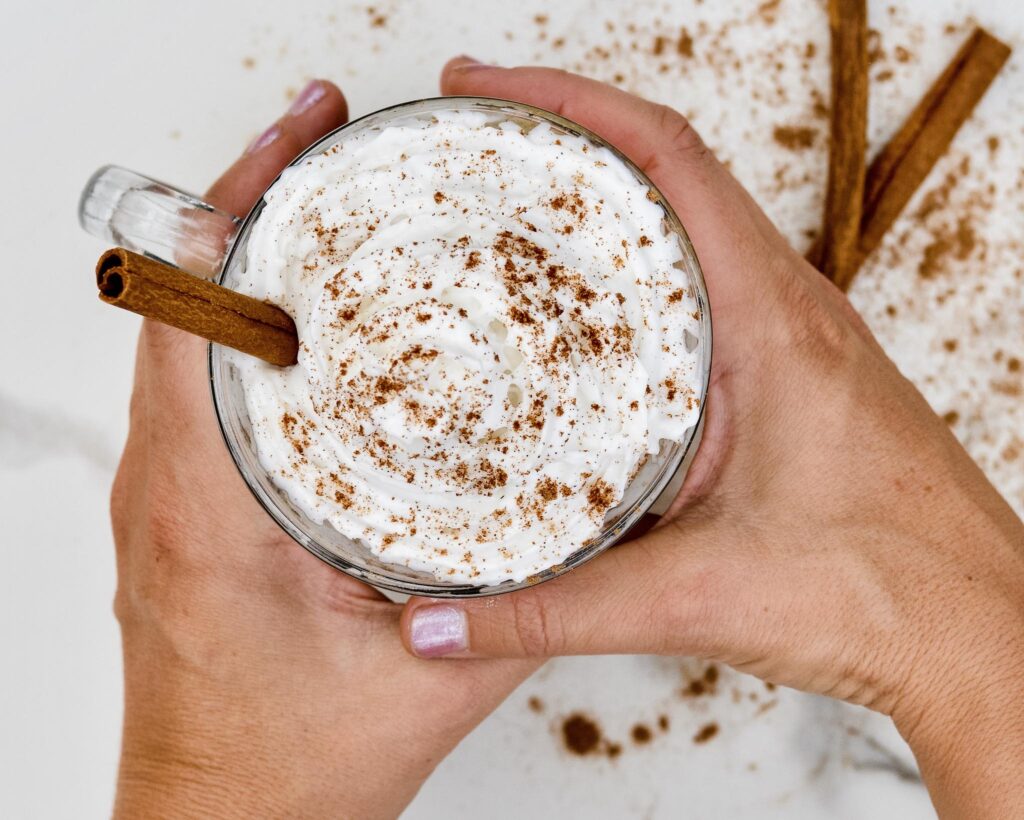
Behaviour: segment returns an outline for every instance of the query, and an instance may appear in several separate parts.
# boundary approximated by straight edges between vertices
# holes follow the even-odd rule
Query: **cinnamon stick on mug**
[[[96,273],[100,299],[105,302],[254,356],[278,366],[292,365],[297,361],[298,340],[294,324],[290,316],[278,307],[198,278],[176,268],[121,248],[114,248],[104,253],[97,262]]]
[[[831,146],[822,238],[812,262],[830,279],[837,282],[846,280],[856,263],[858,239],[860,232],[866,170],[868,95],[867,16],[866,0],[829,0],[828,9],[831,44],[832,103],[831,110]]]

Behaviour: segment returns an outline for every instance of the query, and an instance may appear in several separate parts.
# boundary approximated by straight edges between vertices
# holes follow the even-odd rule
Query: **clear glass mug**
[[[627,486],[623,500],[607,513],[600,533],[560,563],[520,582],[506,581],[490,586],[445,583],[426,573],[382,561],[364,545],[303,514],[271,480],[255,448],[241,381],[219,345],[210,343],[208,360],[213,400],[221,432],[239,472],[258,501],[283,530],[307,550],[334,567],[376,587],[404,594],[438,597],[459,597],[505,593],[554,578],[589,560],[621,540],[631,529],[648,526],[666,511],[677,494],[699,442],[711,363],[712,329],[705,284],[695,252],[676,214],[641,170],[596,134],[556,114],[520,103],[477,97],[449,97],[420,100],[393,106],[357,119],[326,135],[294,160],[293,165],[354,135],[412,119],[430,119],[435,112],[450,110],[484,111],[497,122],[514,122],[526,130],[542,122],[612,151],[656,197],[664,213],[663,229],[678,240],[682,256],[680,265],[700,306],[700,335],[691,342],[698,350],[701,414],[680,443],[663,441],[658,454],[649,457]],[[98,170],[84,187],[79,206],[79,220],[84,230],[111,243],[160,260],[230,288],[241,282],[248,237],[263,208],[263,197],[243,220],[224,212],[194,196],[114,165]]]

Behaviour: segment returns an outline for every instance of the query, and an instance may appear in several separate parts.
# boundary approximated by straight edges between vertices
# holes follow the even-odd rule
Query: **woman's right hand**
[[[557,112],[599,133],[633,159],[661,189],[686,225],[705,272],[715,324],[715,352],[704,439],[681,494],[658,528],[553,582],[500,598],[450,603],[413,599],[403,615],[403,638],[414,655],[468,657],[644,652],[708,657],[781,684],[832,696],[891,714],[914,749],[938,807],[952,815],[1005,816],[1024,805],[1024,697],[1024,526],[922,397],[889,360],[844,295],[791,248],[742,187],[713,156],[681,115],[599,83],[546,68],[500,69],[459,58],[445,67],[443,92],[515,99]],[[438,624],[449,630],[446,644],[434,640]],[[452,623],[462,624],[462,640],[451,640]]]

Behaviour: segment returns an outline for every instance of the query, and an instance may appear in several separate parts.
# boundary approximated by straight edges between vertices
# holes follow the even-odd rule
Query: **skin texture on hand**
[[[410,602],[403,617],[403,640],[422,657],[521,657],[618,652],[685,654],[714,659],[775,682],[857,703],[891,715],[914,749],[937,807],[947,817],[1003,817],[1024,803],[1024,708],[1019,688],[1024,670],[1024,528],[947,428],[886,356],[844,296],[794,250],[678,113],[598,83],[546,68],[499,69],[460,59],[447,65],[441,84],[444,93],[502,97],[553,110],[601,134],[644,169],[679,213],[704,268],[715,325],[715,352],[703,442],[678,500],[658,528],[553,582],[486,602]],[[434,623],[449,629],[447,644],[426,644]]]
[[[395,817],[439,761],[539,663],[519,660],[464,664],[431,664],[407,655],[399,639],[400,607],[313,557],[287,537],[251,497],[222,442],[210,397],[204,340],[146,321],[139,340],[129,435],[111,498],[119,578],[114,610],[122,627],[125,683],[125,718],[115,817]],[[281,169],[311,142],[346,121],[346,104],[338,88],[319,80],[308,87],[283,117],[208,191],[209,203],[243,216]]]

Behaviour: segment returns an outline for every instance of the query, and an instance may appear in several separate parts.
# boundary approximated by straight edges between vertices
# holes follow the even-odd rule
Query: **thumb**
[[[764,270],[764,260],[788,245],[749,194],[714,155],[685,116],[671,108],[641,98],[598,81],[551,68],[537,67],[504,68],[482,64],[464,56],[449,61],[441,74],[441,92],[448,94],[492,97],[525,103],[554,112],[591,130],[621,151],[657,185],[684,224],[707,276],[711,302],[750,296],[750,272]]]
[[[517,592],[482,599],[439,602],[435,599],[413,598],[407,603],[401,619],[403,644],[417,657],[547,657],[556,655],[633,653],[718,655],[737,617],[740,575],[725,558],[725,545],[710,526],[690,528],[677,519],[657,528],[637,541],[626,543],[557,579]]]

